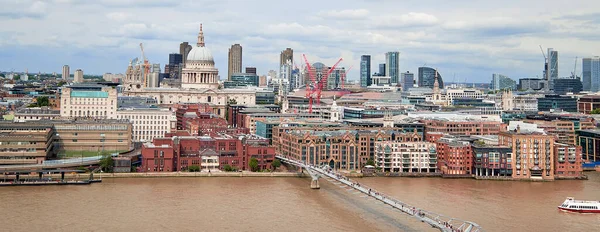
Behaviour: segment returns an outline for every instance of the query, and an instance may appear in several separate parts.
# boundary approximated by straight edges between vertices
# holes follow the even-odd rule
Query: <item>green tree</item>
[[[373,159],[369,159],[366,164],[367,165],[375,166],[375,163]]]
[[[191,165],[193,166],[189,166],[188,169],[189,172],[198,172],[200,171],[200,167],[196,165]]]
[[[114,166],[114,162],[111,156],[104,156],[100,161],[100,166],[102,171],[105,172],[112,172]]]
[[[20,80],[20,76],[16,74],[13,76],[13,80]]]
[[[36,102],[38,107],[44,106],[48,106],[50,105],[49,100],[50,99],[46,96],[39,96],[41,97],[36,97]]]
[[[223,166],[223,170],[227,172],[230,172],[234,170],[235,169],[228,164],[227,164]]]
[[[63,81],[61,81],[56,85],[59,87],[65,86],[64,85],[68,82]]]
[[[281,166],[281,163],[279,159],[275,159],[271,164],[271,167],[272,165],[274,171]]]
[[[258,160],[255,158],[251,158],[250,163],[249,161],[249,166],[251,171],[255,172],[259,170]]]
[[[600,114],[600,108],[596,108],[598,109],[595,109],[591,111],[590,110],[590,114]]]

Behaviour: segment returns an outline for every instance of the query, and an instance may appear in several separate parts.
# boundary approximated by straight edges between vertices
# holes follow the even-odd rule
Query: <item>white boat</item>
[[[588,201],[576,200],[572,197],[567,197],[567,199],[561,204],[563,205],[558,206],[559,209],[565,211],[583,213],[600,213],[600,201]]]

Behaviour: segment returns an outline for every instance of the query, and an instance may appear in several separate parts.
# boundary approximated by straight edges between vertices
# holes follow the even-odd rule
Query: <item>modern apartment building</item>
[[[555,177],[558,178],[577,178],[582,176],[583,169],[582,168],[582,150],[581,146],[571,144],[555,143],[554,148],[555,159],[554,157]]]
[[[436,141],[436,148],[438,160],[437,163],[437,167],[444,176],[464,176],[473,175],[473,155],[471,143],[455,137],[450,136],[448,137],[443,137]]]
[[[79,69],[77,69],[74,74],[74,77],[73,82],[76,83],[83,83],[84,81],[84,77],[83,70]]]
[[[375,143],[375,160],[376,167],[381,168],[383,172],[417,173],[433,173],[437,172],[437,156],[435,144],[427,142],[407,142],[379,141]]]
[[[583,58],[582,63],[582,74],[583,90],[593,92],[600,92],[600,56],[596,56],[589,58]]]
[[[385,74],[391,78],[391,83],[394,84],[398,84],[400,80],[400,68],[399,70],[400,62],[399,60],[400,52],[388,52],[385,54],[386,64],[386,70]]]
[[[69,65],[64,65],[62,69],[62,80],[66,80],[65,81],[69,79],[70,77],[70,69]]]

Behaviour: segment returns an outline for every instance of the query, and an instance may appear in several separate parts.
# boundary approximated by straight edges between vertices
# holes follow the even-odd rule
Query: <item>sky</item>
[[[139,44],[143,42],[146,56],[151,63],[160,63],[163,69],[168,60],[168,53],[178,53],[180,43],[186,41],[196,45],[199,23],[203,23],[206,45],[212,52],[221,78],[226,78],[228,49],[233,44],[240,43],[243,48],[243,66],[256,66],[259,74],[266,74],[270,70],[278,70],[280,52],[288,47],[294,49],[294,61],[300,68],[303,63],[302,54],[306,54],[310,63],[321,62],[330,66],[343,57],[340,67],[352,68],[347,79],[359,80],[360,56],[367,54],[372,56],[372,72],[377,72],[379,62],[384,64],[385,52],[400,51],[400,70],[417,73],[418,67],[426,65],[437,69],[447,82],[489,82],[493,73],[504,74],[514,79],[542,76],[544,58],[538,46],[555,48],[559,53],[559,76],[569,76],[574,70],[577,56],[577,73],[581,73],[581,58],[600,55],[600,1],[588,0],[511,0],[495,1],[473,0],[319,0],[292,1],[270,0],[52,0],[41,1],[21,0],[0,0],[0,71],[61,72],[63,65],[68,64],[72,70],[81,69],[87,74],[124,73],[130,60],[141,55]]]

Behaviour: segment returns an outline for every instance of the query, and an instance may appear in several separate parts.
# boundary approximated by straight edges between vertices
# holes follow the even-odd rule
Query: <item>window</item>
[[[71,141],[76,142],[77,142],[77,139],[74,139]]]

